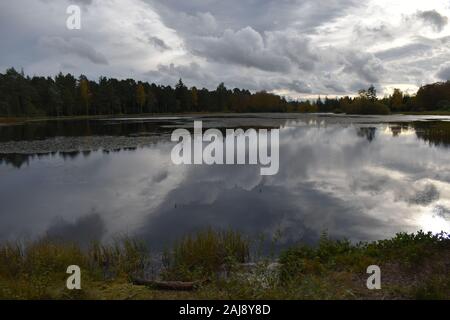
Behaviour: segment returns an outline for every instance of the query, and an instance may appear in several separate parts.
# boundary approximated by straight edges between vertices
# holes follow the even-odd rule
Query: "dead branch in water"
[[[191,291],[195,290],[199,286],[207,282],[206,280],[202,281],[189,282],[173,281],[168,281],[150,280],[138,278],[132,278],[131,280],[134,285],[139,285],[151,287],[160,290],[184,291]]]

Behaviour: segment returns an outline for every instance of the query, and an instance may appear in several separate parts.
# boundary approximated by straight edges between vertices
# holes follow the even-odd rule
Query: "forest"
[[[321,97],[315,100],[295,101],[265,91],[255,92],[238,88],[228,89],[223,82],[214,90],[186,86],[181,79],[174,87],[161,85],[129,79],[123,80],[101,77],[97,81],[93,81],[82,75],[77,78],[73,75],[60,73],[54,77],[27,76],[11,67],[4,74],[0,73],[0,117],[48,117],[159,113],[227,112],[328,112],[354,114],[388,114],[392,112],[409,112],[450,111],[450,81],[431,84],[422,86],[415,95],[409,95],[396,88],[390,96],[378,98],[375,86],[359,91],[357,95],[337,98]]]

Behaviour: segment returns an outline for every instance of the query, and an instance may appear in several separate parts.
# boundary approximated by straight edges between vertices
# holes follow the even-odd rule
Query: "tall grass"
[[[35,242],[19,243],[7,243],[0,246],[0,298],[35,299],[60,298],[64,295],[74,294],[77,299],[86,292],[64,291],[67,275],[66,271],[69,265],[78,265],[82,271],[83,283],[88,283],[92,281],[103,281],[118,278],[144,274],[149,264],[149,252],[141,242],[127,238],[116,241],[111,245],[92,244],[87,250],[83,250],[75,244],[60,242],[48,239],[42,239]]]
[[[119,275],[136,276],[144,276],[146,272],[149,268],[151,263],[150,258],[149,251],[143,242],[127,237],[117,239],[110,245],[103,245],[97,242],[92,244],[88,250],[87,257],[92,269],[100,269],[105,279]]]
[[[218,272],[223,268],[229,268],[231,265],[248,261],[250,254],[250,240],[238,232],[230,230],[224,231],[219,231],[211,229],[207,229],[192,235],[188,235],[176,242],[171,250],[165,252],[163,264],[165,268],[164,277],[173,279],[182,280],[204,279]]]

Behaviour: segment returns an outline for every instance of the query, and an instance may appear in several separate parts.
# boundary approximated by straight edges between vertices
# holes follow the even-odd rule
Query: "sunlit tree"
[[[82,100],[85,107],[86,115],[89,115],[89,106],[91,98],[91,95],[89,87],[89,83],[86,77],[82,76],[81,76],[79,81],[80,91],[80,95]]]
[[[396,111],[398,111],[402,109],[403,103],[403,94],[401,90],[397,88],[395,88],[393,93],[391,97],[391,101],[390,106],[391,104],[391,110]]]
[[[145,89],[142,83],[139,83],[136,88],[136,100],[139,108],[139,112],[142,113],[143,113],[143,108],[146,102],[146,94]]]
[[[197,110],[198,106],[198,91],[196,87],[194,85],[191,90],[191,97],[192,105],[195,110]]]

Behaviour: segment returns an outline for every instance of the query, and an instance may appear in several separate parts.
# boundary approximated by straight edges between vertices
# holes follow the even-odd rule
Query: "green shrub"
[[[357,98],[351,103],[346,105],[346,109],[344,111],[348,114],[355,114],[376,115],[385,115],[390,114],[390,110],[388,106],[376,101],[372,101],[367,99]]]
[[[447,233],[434,234],[421,231],[414,234],[400,233],[393,238],[386,240],[382,240],[370,243],[365,243],[353,244],[347,240],[331,240],[325,233],[320,239],[318,246],[315,248],[300,244],[292,247],[284,251],[280,254],[280,261],[283,266],[281,270],[281,276],[284,281],[288,281],[292,279],[298,278],[305,274],[319,274],[327,270],[339,271],[343,270],[359,272],[365,272],[365,268],[370,265],[385,262],[394,262],[406,267],[420,267],[422,263],[428,259],[440,249],[450,248],[450,239]]]
[[[402,233],[398,233],[394,238],[390,239],[382,240],[365,245],[365,249],[368,254],[382,258],[385,260],[394,260],[399,263],[406,266],[420,266],[421,263],[435,253],[436,249],[445,247],[450,248],[450,239],[448,234],[444,233],[434,234],[430,232],[426,233],[419,231],[414,234]]]

